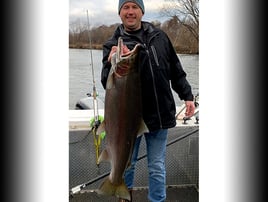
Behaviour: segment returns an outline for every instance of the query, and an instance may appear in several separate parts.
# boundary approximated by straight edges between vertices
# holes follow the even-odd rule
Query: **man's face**
[[[141,21],[143,14],[141,8],[136,4],[132,2],[126,2],[122,7],[119,14],[123,24],[127,32],[128,31],[132,31],[137,30],[141,28]]]

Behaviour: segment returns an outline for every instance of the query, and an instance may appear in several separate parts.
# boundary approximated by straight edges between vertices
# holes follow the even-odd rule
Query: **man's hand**
[[[108,58],[108,62],[111,62],[112,55],[115,53],[116,53],[117,49],[117,46],[113,46],[111,50]],[[123,45],[122,50],[122,54],[125,54],[129,52],[130,51],[126,45]]]
[[[194,115],[195,109],[194,101],[185,101],[186,111],[185,110],[185,115],[186,117],[190,117]]]

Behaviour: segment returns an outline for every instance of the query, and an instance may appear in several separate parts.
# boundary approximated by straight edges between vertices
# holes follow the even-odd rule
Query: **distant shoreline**
[[[90,46],[87,44],[69,44],[69,49],[90,49]],[[176,51],[177,54],[199,54],[199,52],[194,52],[190,50],[179,50],[181,51]],[[94,44],[93,46],[92,44],[92,49],[95,50],[102,50],[102,45],[100,44]]]

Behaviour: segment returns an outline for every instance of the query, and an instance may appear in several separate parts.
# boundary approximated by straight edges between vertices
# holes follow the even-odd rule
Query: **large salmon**
[[[136,137],[141,134],[149,131],[142,118],[142,111],[141,88],[139,68],[137,58],[140,45],[138,44],[129,52],[122,56],[123,46],[123,40],[119,37],[117,51],[112,57],[112,66],[108,77],[106,86],[105,103],[104,120],[98,129],[97,133],[106,132],[106,147],[102,152],[99,159],[99,163],[104,160],[110,162],[111,166],[111,171],[108,177],[102,183],[97,191],[98,194],[113,195],[125,199],[130,200],[130,195],[124,181],[123,177],[125,170],[130,163],[131,158]]]

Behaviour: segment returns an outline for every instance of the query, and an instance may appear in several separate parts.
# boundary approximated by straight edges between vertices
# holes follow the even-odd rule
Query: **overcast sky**
[[[69,0],[69,22],[73,22],[79,19],[81,21],[87,21],[87,9],[89,15],[90,25],[96,26],[104,24],[109,25],[116,23],[121,22],[121,21],[118,15],[118,4],[119,0]],[[162,22],[167,19],[161,18],[159,11],[162,6],[168,1],[164,0],[144,0],[145,11],[145,15],[143,16],[143,20],[150,21],[158,20]]]

